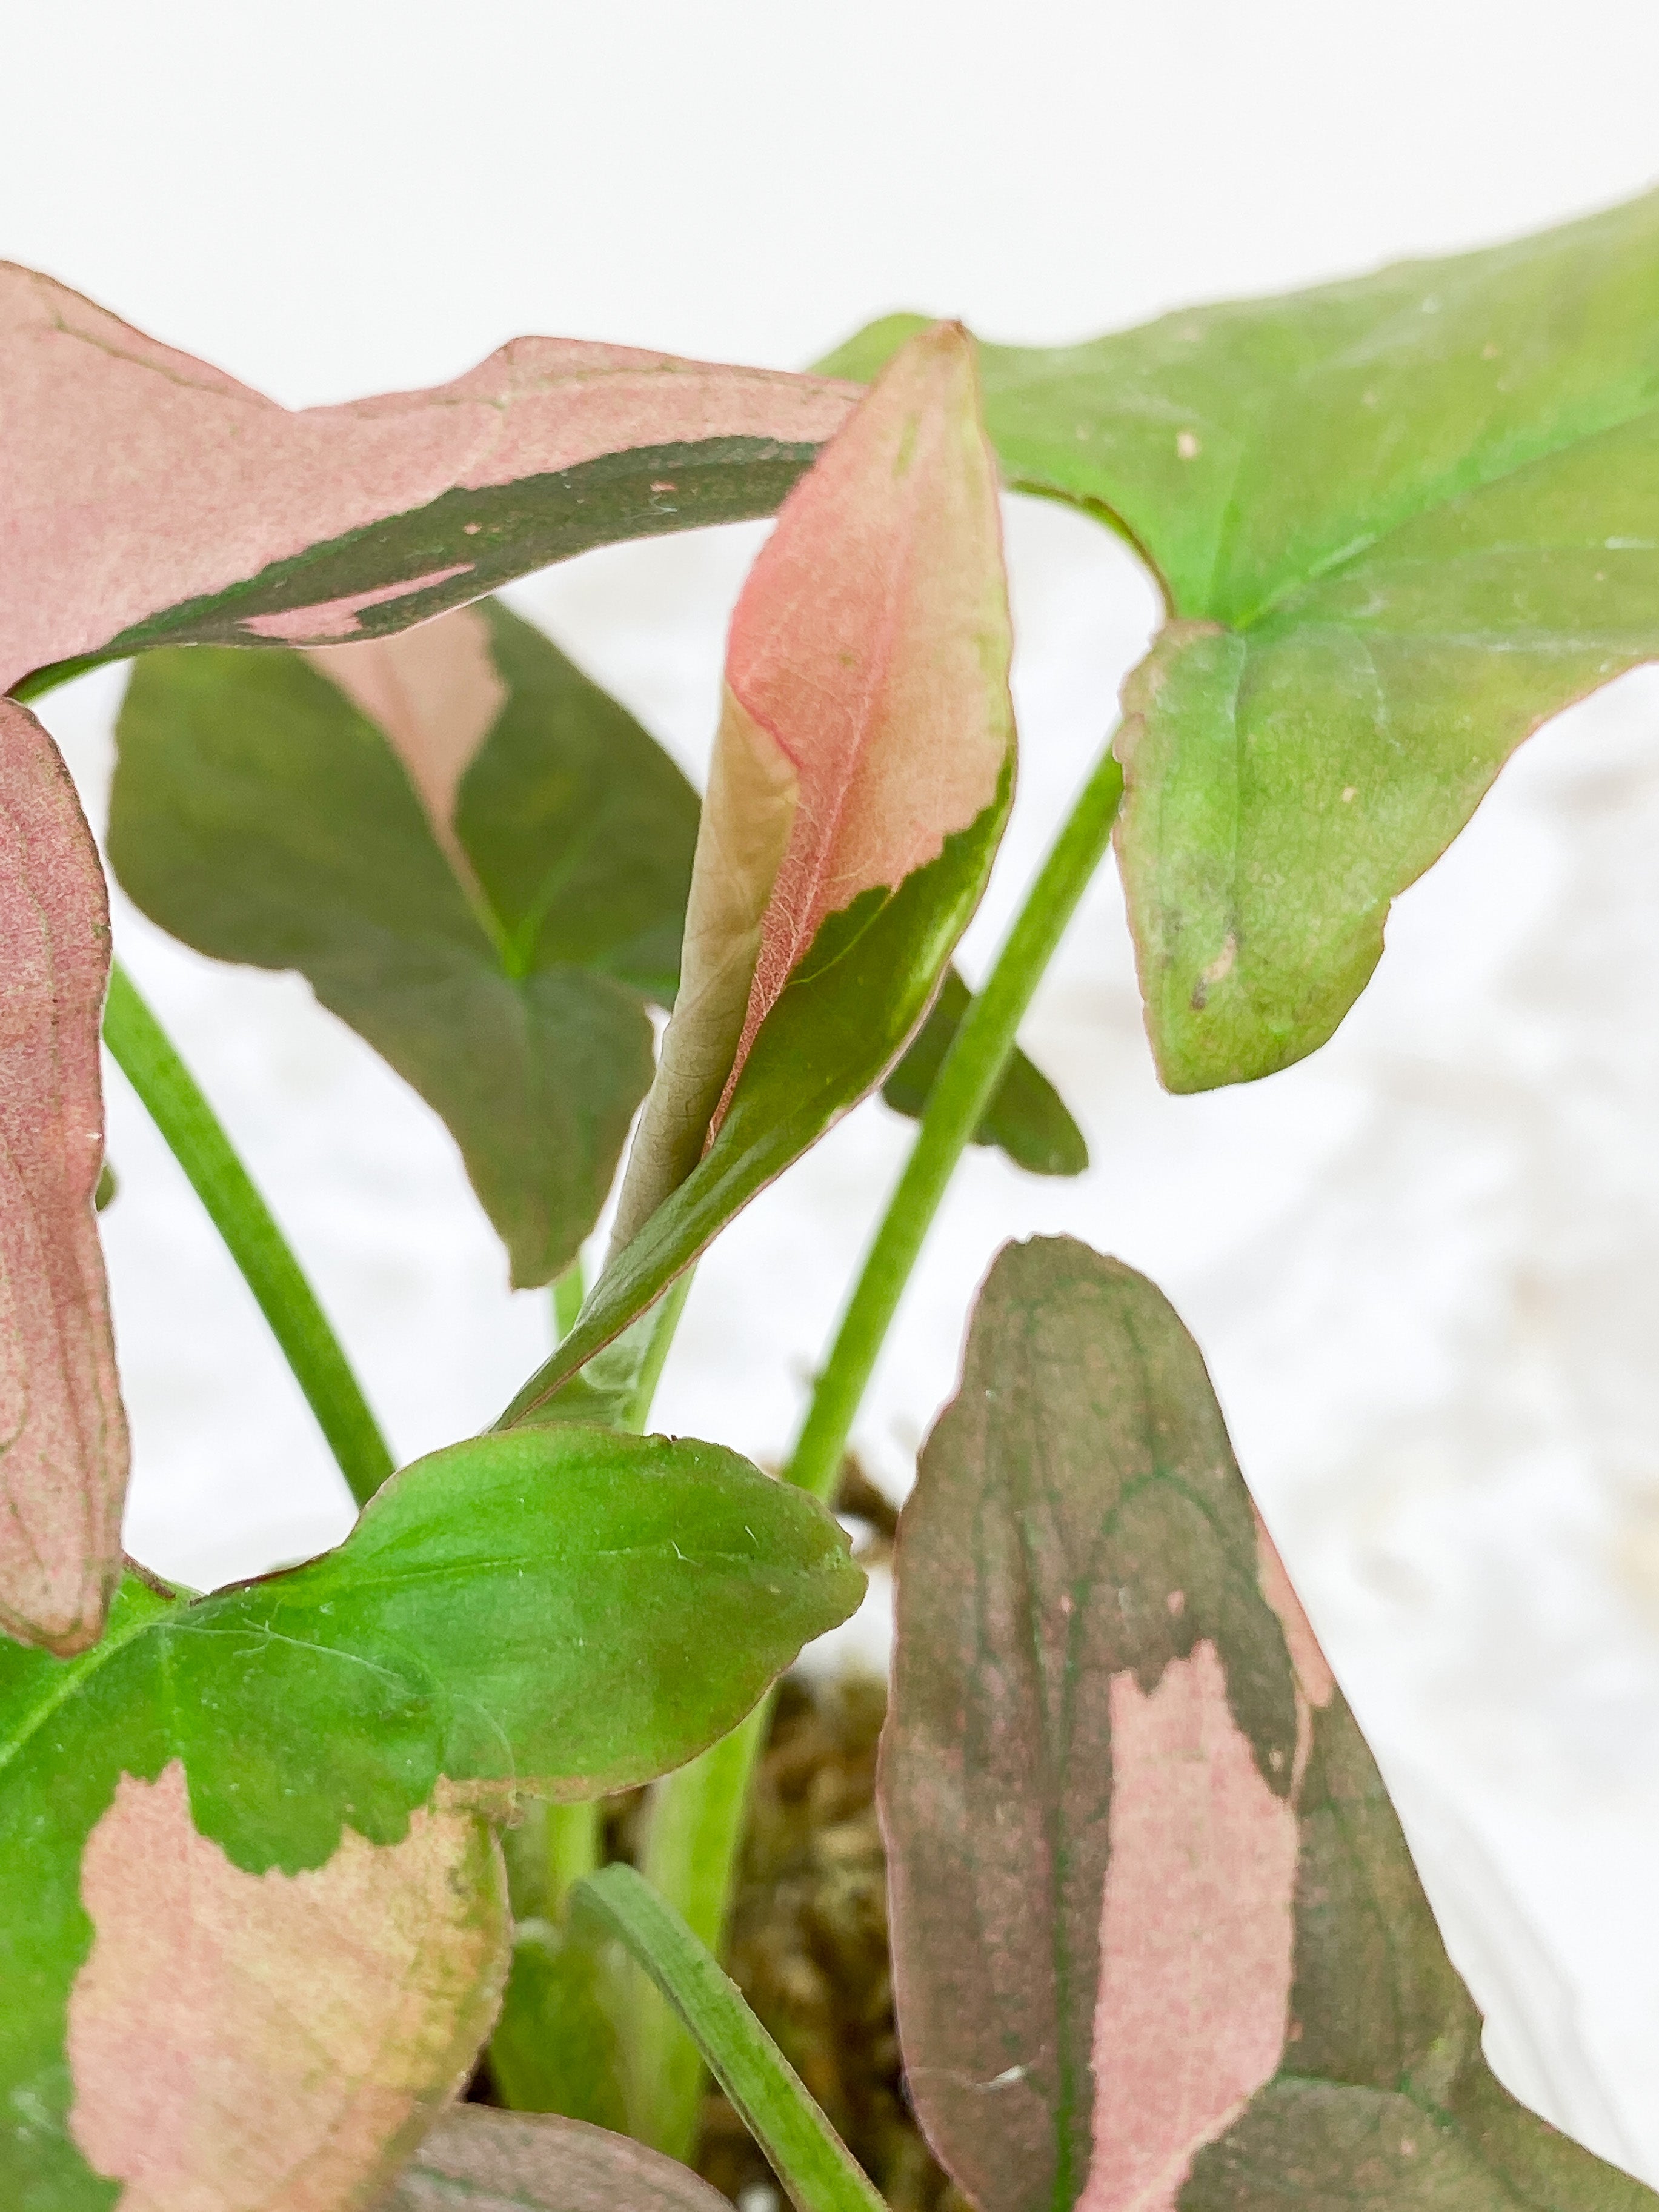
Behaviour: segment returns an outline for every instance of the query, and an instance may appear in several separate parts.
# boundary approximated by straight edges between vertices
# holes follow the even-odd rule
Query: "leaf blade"
[[[0,1340],[0,1430],[6,1437],[0,1475],[0,1628],[66,1656],[85,1649],[100,1635],[117,1574],[129,1452],[94,1204],[102,1161],[103,1120],[97,1040],[109,963],[108,908],[96,852],[62,760],[33,715],[11,701],[0,700],[0,941],[7,949],[0,1054],[0,1270],[7,1288]]]
[[[1554,2206],[1638,2212],[1656,2199],[1516,2105],[1484,2068],[1478,2014],[1445,1955],[1385,1790],[1249,1500],[1197,1351],[1162,1296],[1133,1272],[1062,1237],[1004,1248],[971,1326],[962,1390],[933,1432],[899,1529],[895,1684],[880,1766],[900,2026],[913,2093],[929,2140],[982,2212],[1182,2204],[1241,2212],[1319,2203],[1339,2184],[1391,2204],[1480,2209],[1529,2202],[1547,2173]]]
[[[9,507],[14,520],[0,573],[0,690],[31,675],[179,643],[317,643],[400,629],[590,545],[770,512],[847,410],[849,396],[820,381],[570,341],[520,338],[447,386],[290,413],[208,365],[149,338],[50,278],[0,264],[0,397],[27,435],[15,442]],[[123,467],[112,475],[103,457],[118,447]]]

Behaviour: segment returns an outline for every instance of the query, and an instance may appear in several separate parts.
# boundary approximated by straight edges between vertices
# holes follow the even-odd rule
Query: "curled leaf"
[[[878,1081],[925,1017],[953,945],[981,892],[1011,795],[1015,735],[1007,686],[1010,636],[994,469],[981,425],[973,347],[958,325],[925,331],[902,351],[789,499],[746,584],[732,622],[724,708],[700,828],[687,916],[680,989],[623,1183],[611,1264],[555,1361],[520,1395],[509,1419],[530,1413],[652,1302],[742,1205]]]
[[[64,2039],[70,1992],[94,1939],[82,1865],[88,1841],[118,1801],[131,1814],[160,1801],[131,1792],[170,1772],[216,1870],[201,1892],[209,1950],[222,1899],[309,1897],[280,1880],[330,1869],[362,1838],[365,1868],[410,1836],[424,1812],[506,1819],[520,1795],[587,1798],[679,1766],[735,1724],[806,1640],[848,1617],[863,1590],[842,1532],[823,1510],[719,1447],[564,1429],[484,1438],[416,1462],[386,1483],[342,1547],[304,1565],[190,1601],[129,1575],[100,1644],[71,1661],[0,1645],[0,2100],[12,2118],[0,2135],[0,2203],[108,2212],[109,2186],[95,2179],[70,2125]],[[189,1844],[167,1936],[148,1955],[157,1976],[171,1972],[197,1875],[210,1863]],[[147,1827],[139,1825],[121,1898],[152,1898]],[[143,2096],[147,2044],[125,2029],[132,2099]],[[176,2078],[164,2038],[154,2043],[158,2091]],[[110,1955],[131,1961],[142,1948],[137,1936]],[[113,1881],[123,1852],[112,1846],[102,1863]]]
[[[107,905],[96,852],[62,760],[33,715],[13,702],[0,700],[0,1627],[65,1655],[97,1638],[117,1571],[128,1450],[93,1202],[100,1182],[103,1136],[98,1034],[109,963]]]
[[[480,1822],[457,1812],[417,1812],[404,1841],[376,1848],[349,1832],[324,1866],[295,1875],[243,1873],[192,1826],[183,1767],[175,1760],[152,1784],[125,1776],[85,1845],[80,1888],[94,1939],[70,1995],[66,2051],[74,2091],[69,2131],[91,2168],[123,2184],[122,2212],[349,2212],[374,2203],[432,2113],[460,2087],[494,2016],[506,1968],[508,1919],[498,1847]]]
[[[818,379],[698,363],[631,349],[557,339],[519,338],[447,386],[290,412],[208,365],[150,339],[48,277],[0,264],[0,407],[8,422],[0,562],[0,690],[58,664],[123,657],[163,642],[321,644],[386,634],[481,596],[504,580],[596,544],[769,513],[848,410],[848,395]]]
[[[1200,1354],[1165,1300],[1133,1270],[1061,1237],[1004,1249],[980,1297],[958,1395],[933,1432],[899,1525],[894,1691],[880,1764],[898,2017],[909,2086],[929,2141],[981,2212],[1292,2212],[1354,2197],[1425,2212],[1484,2212],[1546,2203],[1555,2212],[1654,2212],[1654,2195],[1580,2148],[1510,2099],[1483,2063],[1479,2016],[1446,1956],[1384,1788],[1239,1477]]]

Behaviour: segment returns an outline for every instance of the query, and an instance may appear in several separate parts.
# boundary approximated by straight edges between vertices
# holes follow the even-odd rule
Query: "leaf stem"
[[[564,1273],[556,1279],[552,1286],[554,1340],[556,1347],[568,1334],[579,1314],[585,1294],[583,1263],[580,1251]]]
[[[1039,981],[1107,848],[1122,791],[1122,775],[1109,745],[1085,785],[1032,886],[982,989],[970,1005],[930,1091],[912,1152],[877,1233],[816,1389],[786,1477],[829,1503],[833,1495],[853,1419],[906,1284],[951,1175],[1012,1054],[1018,1027]],[[653,1788],[643,1863],[653,1882],[717,1956],[723,1948],[753,1768],[765,1739],[772,1706],[769,1697],[731,1735]],[[685,2037],[636,2013],[635,2062],[656,2146],[684,2158],[694,2147],[701,2069]]]
[[[1035,881],[983,987],[975,996],[930,1092],[915,1144],[875,1237],[815,1389],[785,1478],[827,1502],[833,1492],[854,1419],[905,1288],[955,1168],[992,1097],[1014,1049],[1018,1025],[1085,888],[1105,852],[1122,792],[1122,772],[1108,745],[1080,793]]]
[[[122,967],[114,964],[103,1024],[104,1041],[179,1164],[247,1284],[313,1413],[356,1503],[364,1504],[393,1469],[392,1458],[343,1352],[296,1259],[206,1099],[151,1010]]]
[[[582,1882],[574,1900],[581,1911],[599,1917],[664,1994],[802,2212],[885,2212],[880,2199],[795,2072],[737,1989],[680,1916],[662,1900],[635,1869],[619,1863]]]

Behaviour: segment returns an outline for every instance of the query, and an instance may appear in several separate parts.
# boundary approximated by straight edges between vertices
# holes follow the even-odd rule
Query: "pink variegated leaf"
[[[63,762],[32,714],[14,702],[0,699],[0,1627],[65,1656],[82,1649],[99,1635],[116,1572],[128,1453],[94,1208],[103,1145],[98,1042],[109,951],[107,907],[97,854]]]
[[[592,1355],[641,1314],[742,1205],[880,1080],[925,1017],[952,948],[981,892],[1011,798],[1015,734],[1007,682],[1011,644],[994,462],[983,432],[972,342],[957,325],[938,325],[902,348],[786,503],[741,596],[732,626],[725,692],[688,902],[679,993],[623,1188],[610,1267],[557,1357],[520,1395],[510,1419],[537,1413]]]
[[[1446,1956],[1384,1788],[1243,1486],[1199,1352],[1162,1295],[1133,1270],[1062,1237],[1006,1248],[980,1297],[959,1395],[935,1428],[899,1528],[896,1676],[880,1768],[899,2027],[912,2098],[937,2153],[979,2212],[1299,2212],[1358,2201],[1407,2212],[1652,2212],[1659,2199],[1521,2107],[1484,2065],[1479,2015]]]
[[[204,363],[150,339],[48,277],[0,264],[0,690],[59,664],[119,657],[166,642],[320,644],[381,635],[482,595],[503,580],[599,544],[769,513],[847,414],[853,395],[825,380],[693,362],[622,347],[556,339],[519,338],[447,386],[291,412]]]
[[[349,1831],[325,1865],[296,1874],[244,1872],[194,1827],[183,1765],[174,1761],[152,1784],[127,1775],[86,1843],[80,1887],[94,1941],[70,1996],[66,2054],[75,2091],[68,2131],[92,2171],[124,2184],[123,2212],[368,2212],[439,2110],[462,2084],[495,2013],[508,1955],[505,1881],[497,1844],[482,1822],[459,1811],[417,1811],[403,1841],[376,1848]]]

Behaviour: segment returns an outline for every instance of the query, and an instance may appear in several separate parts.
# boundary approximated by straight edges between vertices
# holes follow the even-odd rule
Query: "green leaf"
[[[725,702],[701,823],[685,929],[684,978],[623,1181],[611,1258],[572,1332],[503,1418],[560,1418],[560,1388],[635,1322],[745,1203],[879,1082],[924,1019],[951,952],[980,897],[1009,806],[1015,740],[1006,679],[1011,644],[994,468],[981,425],[971,351],[960,329],[941,325],[905,348],[791,498],[746,583],[731,627]],[[642,1358],[650,1338],[643,1330],[617,1352]]]
[[[898,1532],[895,1683],[880,1771],[898,2015],[908,2080],[931,2143],[980,2212],[1117,2212],[1157,2202],[1194,2212],[1297,2212],[1358,2199],[1404,2212],[1650,2212],[1659,2198],[1562,2136],[1508,2096],[1481,2059],[1480,2018],[1448,1960],[1382,1781],[1249,1501],[1198,1351],[1161,1294],[1127,1267],[1062,1237],[1005,1248],[980,1298],[959,1392],[931,1437]]]
[[[576,1910],[591,1913],[624,1945],[669,2002],[801,2212],[884,2212],[879,2198],[742,1994],[684,1921],[629,1865],[610,1865],[580,1885],[574,1901]]]
[[[1035,1175],[1072,1177],[1085,1171],[1090,1163],[1086,1141],[1054,1086],[1017,1047],[970,1142],[1002,1150],[1015,1164]],[[936,1077],[972,1000],[968,988],[953,968],[948,971],[922,1030],[882,1086],[882,1099],[891,1109],[917,1121],[922,1117]]]
[[[533,1920],[520,1923],[515,1936],[510,1974],[489,2045],[489,2071],[502,2102],[515,2111],[555,2113],[625,2133],[629,2118],[623,2073],[623,2055],[605,1946],[552,1922]]]
[[[848,412],[851,396],[819,380],[575,341],[519,338],[447,386],[290,413],[210,366],[156,343],[46,276],[0,264],[0,400],[14,462],[5,545],[0,549],[0,689],[40,690],[79,668],[170,643],[320,644],[398,631],[592,545],[770,514]]]
[[[515,1286],[544,1283],[565,1268],[598,1217],[653,1064],[645,1000],[672,998],[698,809],[690,786],[638,724],[534,629],[496,602],[483,602],[402,637],[307,655],[200,648],[153,653],[136,665],[119,721],[108,849],[123,887],[159,926],[212,957],[304,972],[322,1001],[371,1042],[439,1113],[459,1144],[472,1183],[508,1249]]]
[[[824,1513],[720,1447],[567,1429],[483,1439],[432,1455],[391,1479],[339,1549],[299,1568],[186,1603],[129,1577],[102,1644],[72,1662],[0,1646],[0,1849],[12,1871],[0,1897],[0,2087],[19,2119],[0,2144],[8,2202],[62,2212],[108,2203],[64,2130],[73,2087],[64,2059],[65,2012],[93,1933],[79,1892],[83,1849],[125,1777],[147,1784],[178,1765],[195,1827],[245,1874],[293,1875],[334,1860],[344,1828],[372,1846],[400,1844],[421,1808],[505,1816],[516,1794],[580,1797],[634,1784],[681,1764],[733,1725],[804,1642],[848,1615],[863,1586],[840,1532]]]
[[[726,2212],[727,2201],[687,2168],[618,2135],[574,2120],[511,2114],[469,2103],[454,2107],[430,2130],[386,2204],[383,2212]]]
[[[1290,297],[1182,311],[1142,329],[1067,348],[981,349],[988,423],[1011,485],[1077,505],[1121,529],[1158,574],[1172,619],[1125,694],[1127,793],[1118,836],[1152,1035],[1164,1081],[1179,1091],[1257,1077],[1299,1059],[1328,1038],[1376,963],[1389,905],[1454,839],[1515,745],[1562,708],[1659,652],[1659,194],[1560,229],[1447,261],[1413,264]],[[897,317],[864,333],[823,365],[836,374],[869,374],[914,320]]]

